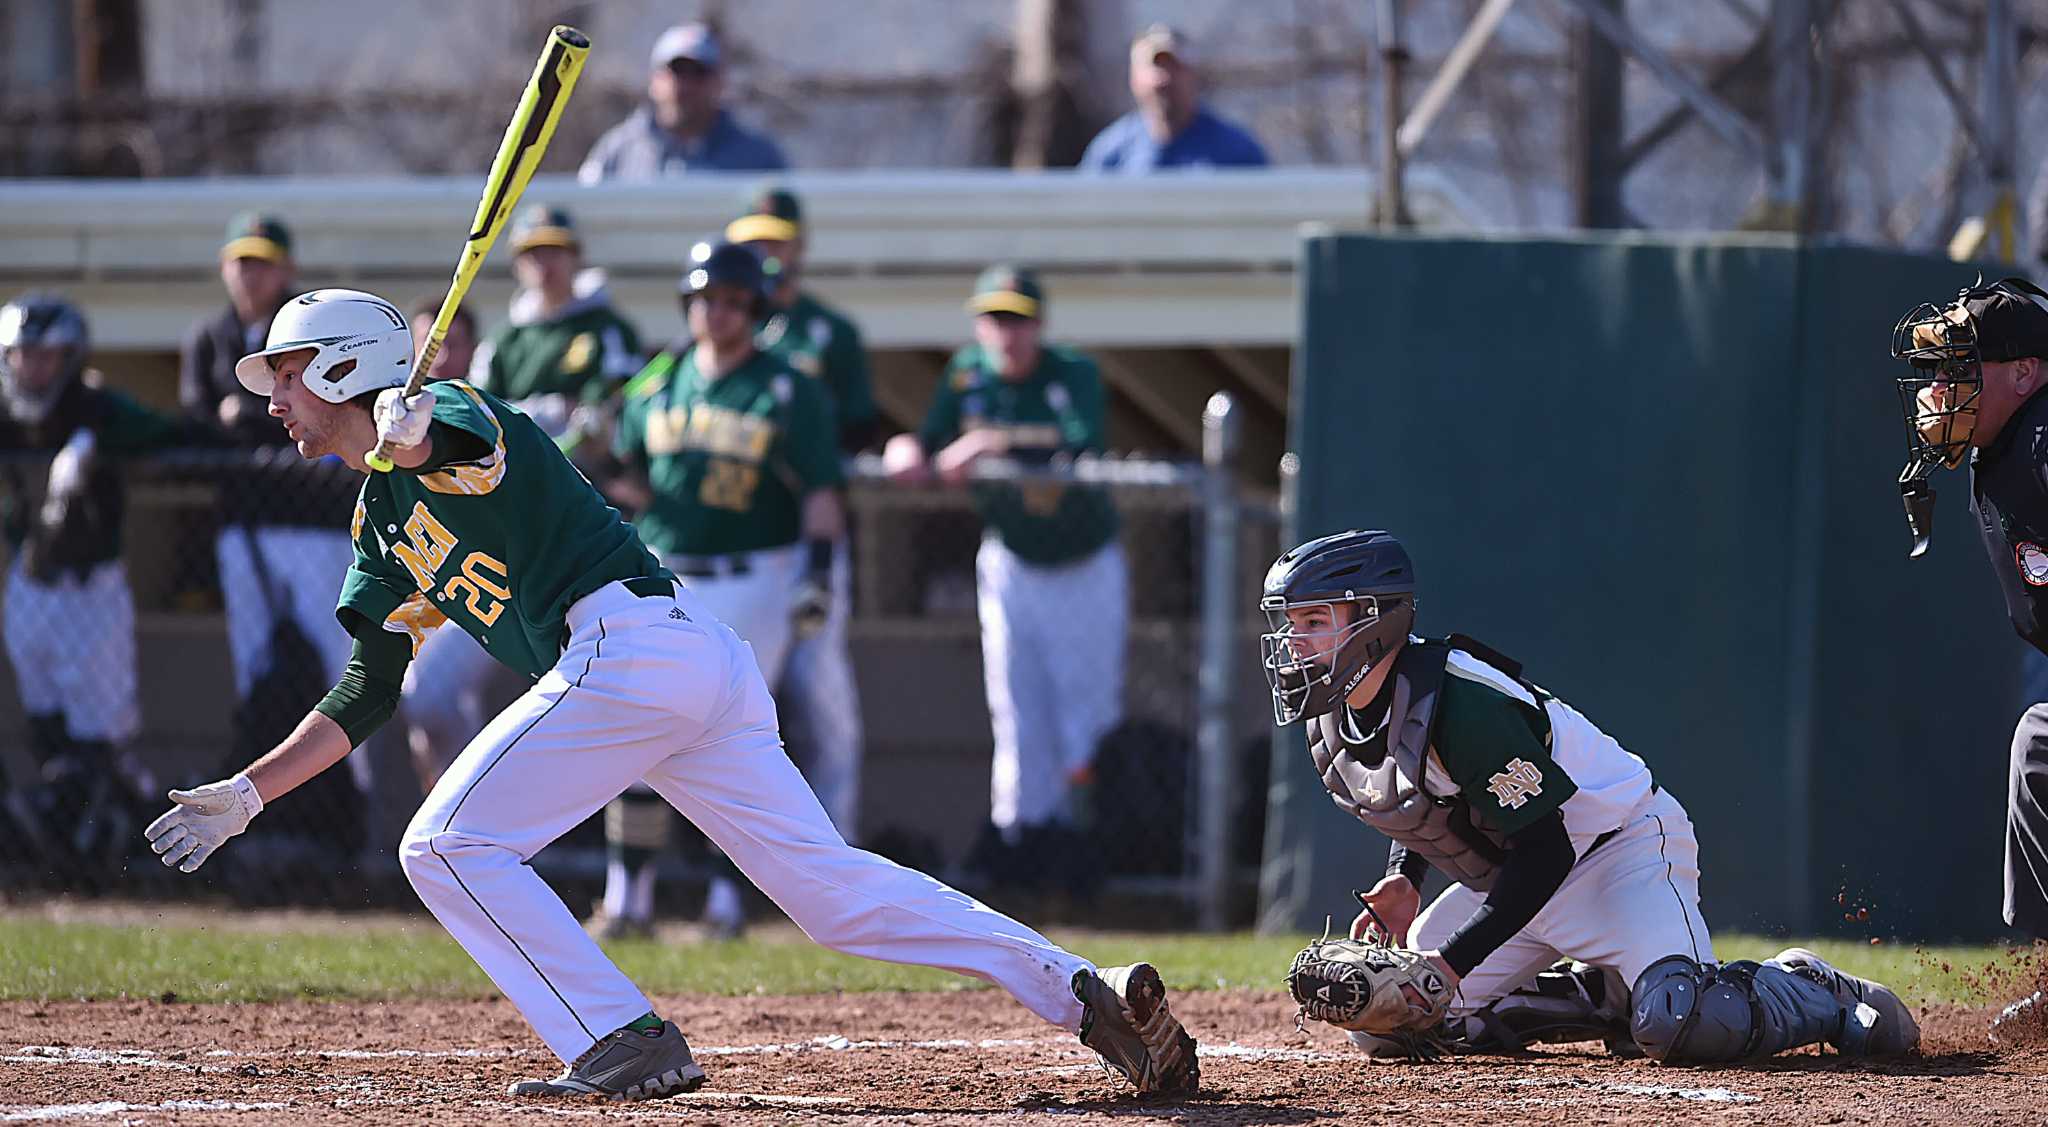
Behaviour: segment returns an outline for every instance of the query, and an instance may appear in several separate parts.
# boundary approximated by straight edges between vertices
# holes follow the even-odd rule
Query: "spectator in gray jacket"
[[[669,28],[657,41],[652,54],[647,103],[600,137],[579,169],[578,180],[587,185],[609,180],[643,180],[695,171],[753,171],[785,169],[787,163],[775,142],[768,135],[743,128],[723,106],[722,54],[718,37],[705,23],[688,23]]]

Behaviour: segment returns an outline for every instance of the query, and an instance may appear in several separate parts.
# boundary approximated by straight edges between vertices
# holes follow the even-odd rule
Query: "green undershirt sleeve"
[[[393,716],[399,702],[404,671],[411,661],[411,640],[407,635],[390,632],[351,614],[351,632],[355,639],[349,662],[334,688],[313,707],[342,728],[353,746],[358,746]]]

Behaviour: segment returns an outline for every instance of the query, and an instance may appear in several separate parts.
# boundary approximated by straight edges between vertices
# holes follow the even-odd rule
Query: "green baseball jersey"
[[[957,351],[950,363],[918,435],[928,453],[935,454],[968,430],[995,428],[1005,433],[1011,455],[1023,460],[1050,458],[1054,453],[1098,450],[1104,445],[1105,395],[1094,361],[1071,349],[1046,345],[1035,370],[1022,380],[1004,380],[978,344]],[[1116,536],[1119,518],[1106,491],[1098,487],[1049,483],[1000,484],[979,482],[973,490],[979,512],[1008,548],[1026,562],[1048,565],[1067,563],[1094,553]]]
[[[636,522],[647,543],[659,552],[698,555],[726,554],[789,545],[801,538],[801,501],[809,491],[841,485],[843,476],[834,440],[828,395],[817,383],[792,371],[777,355],[759,351],[739,367],[713,380],[698,370],[694,349],[680,358],[665,351],[629,384],[624,409],[615,437],[615,451],[624,462],[645,470],[655,500]]]
[[[352,525],[356,556],[343,583],[337,614],[348,627],[352,615],[412,637],[415,650],[428,631],[448,620],[472,635],[500,662],[535,678],[553,666],[563,648],[566,612],[578,599],[614,581],[650,576],[672,578],[615,509],[609,506],[534,422],[496,397],[455,379],[435,384],[434,429],[451,428],[475,436],[491,447],[485,456],[420,472],[401,470],[369,476],[360,493]]]
[[[1434,746],[1439,760],[1477,817],[1502,834],[1512,834],[1564,805],[1578,790],[1574,779],[1553,760],[1549,746],[1549,722],[1545,710],[1510,696],[1486,682],[1465,675],[1457,665],[1447,666],[1437,707]]]
[[[507,400],[517,401],[544,394],[560,394],[592,404],[611,396],[639,367],[639,339],[633,327],[605,304],[588,304],[556,320],[504,327],[490,340],[487,351],[472,374],[478,388]]]
[[[841,431],[870,422],[876,418],[868,356],[857,327],[849,319],[803,292],[788,309],[776,312],[766,322],[757,336],[757,346],[776,353],[795,371],[821,381],[830,394],[836,425]]]

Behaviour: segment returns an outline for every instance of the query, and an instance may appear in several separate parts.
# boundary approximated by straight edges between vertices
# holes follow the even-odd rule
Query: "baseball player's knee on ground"
[[[1825,1042],[1839,1045],[1846,1034],[1847,1009],[1831,992],[1807,978],[1773,964],[1742,961],[1707,967],[1684,955],[1672,955],[1652,963],[1637,980],[1631,992],[1631,1035],[1647,1056],[1662,1063],[1709,1063],[1756,1059],[1801,1046]]]

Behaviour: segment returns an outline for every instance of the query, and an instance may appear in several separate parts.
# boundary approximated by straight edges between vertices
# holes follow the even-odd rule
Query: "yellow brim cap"
[[[1040,301],[1027,295],[1008,291],[999,291],[974,295],[967,304],[969,311],[976,314],[1004,312],[1034,318],[1039,317]]]
[[[272,262],[284,262],[290,257],[283,246],[273,240],[257,236],[244,236],[232,240],[222,247],[220,257],[224,260],[243,258],[257,258]]]
[[[515,253],[541,246],[555,246],[579,249],[581,244],[573,230],[561,227],[538,227],[522,233],[514,243]]]
[[[726,239],[737,244],[757,241],[791,241],[797,238],[800,230],[797,224],[777,216],[757,213],[744,216],[732,221],[725,230]]]

